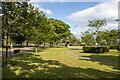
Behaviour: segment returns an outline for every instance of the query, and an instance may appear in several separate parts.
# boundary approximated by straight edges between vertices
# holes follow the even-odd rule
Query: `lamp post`
[[[119,23],[120,19],[116,19],[115,21],[118,21],[118,37],[117,41],[118,45],[118,50],[120,50],[120,31],[119,26],[120,28]]]
[[[116,19],[115,21],[120,21],[120,19]]]

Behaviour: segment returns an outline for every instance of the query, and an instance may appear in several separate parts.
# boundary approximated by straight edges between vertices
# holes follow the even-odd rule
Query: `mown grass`
[[[102,64],[99,62],[95,62],[86,60],[82,60],[70,55],[66,54],[65,53],[71,49],[67,48],[50,48],[40,52],[36,53],[32,52],[23,53],[19,53],[14,56],[8,61],[9,65],[3,67],[3,78],[96,78],[113,78],[118,77],[118,74],[119,70],[115,66],[107,64]],[[86,53],[82,53],[81,50],[73,50],[71,50],[76,52],[74,53],[84,56],[90,56],[93,54]],[[110,54],[112,56],[117,56],[119,55],[115,55],[111,52],[107,54]],[[101,55],[103,55],[102,53]]]
[[[107,60],[118,61],[118,58],[120,58],[119,56],[120,52],[119,54],[118,50],[111,49],[109,52],[101,53],[84,53],[84,51],[82,50],[76,51],[76,55],[77,54],[81,56],[94,58]]]

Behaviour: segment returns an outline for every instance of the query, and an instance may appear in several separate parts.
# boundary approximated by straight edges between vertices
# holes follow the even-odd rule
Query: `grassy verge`
[[[65,54],[69,49],[67,48],[49,48],[51,49],[47,49],[41,52],[36,53],[32,52],[22,53],[16,54],[13,58],[9,59],[9,65],[3,67],[3,78],[96,78],[111,78],[118,77],[118,72],[119,70],[115,67],[111,65],[101,64],[99,62],[95,62],[91,61],[77,59],[76,57]],[[84,56],[84,54],[85,53],[80,53],[79,50],[72,50],[77,52],[76,53],[76,54],[80,54]],[[85,54],[87,56],[93,55],[91,54]]]
[[[100,53],[84,53],[83,50],[76,51],[76,55],[77,54],[81,56],[94,58],[107,60],[118,61],[118,58],[120,58],[119,55],[118,51],[113,49],[111,49],[110,52]]]

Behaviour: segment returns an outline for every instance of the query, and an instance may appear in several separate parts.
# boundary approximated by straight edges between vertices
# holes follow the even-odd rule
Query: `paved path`
[[[69,50],[65,53],[67,54],[75,57],[79,59],[89,59],[90,61],[90,58],[88,57],[84,57],[80,56],[77,54],[75,54],[73,50]]]
[[[33,50],[35,48],[33,47],[26,47],[22,48],[12,48],[10,51],[8,48],[8,56],[14,55],[13,54],[14,50],[20,49],[20,52],[28,52]],[[4,58],[6,54],[5,50],[1,51],[0,52],[0,57],[2,54],[3,59]]]
[[[107,64],[120,64],[120,62],[117,61],[107,60],[95,58],[92,58],[88,56],[89,57],[84,57],[77,54],[75,54],[74,50],[69,50],[64,54],[66,54],[76,57],[76,58],[85,60],[94,61],[101,62]]]

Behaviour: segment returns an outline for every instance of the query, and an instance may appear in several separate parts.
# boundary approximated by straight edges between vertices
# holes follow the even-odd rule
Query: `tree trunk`
[[[3,51],[4,53],[3,49],[5,45],[4,44],[4,40],[2,40],[2,59],[4,59],[4,58]]]
[[[26,43],[26,47],[28,47],[28,40]]]
[[[69,43],[68,42],[67,47],[69,47]]]
[[[20,45],[22,46],[23,44],[22,40]]]
[[[35,51],[37,54],[37,45],[36,43]]]
[[[69,47],[69,42],[67,42],[66,45],[66,47]]]
[[[44,49],[45,47],[45,41],[44,43]]]
[[[8,58],[8,36],[7,34],[6,43],[6,58]]]
[[[10,58],[12,55],[12,50],[11,50],[13,47],[12,42],[10,37]]]
[[[53,42],[50,42],[50,47],[53,47]]]

